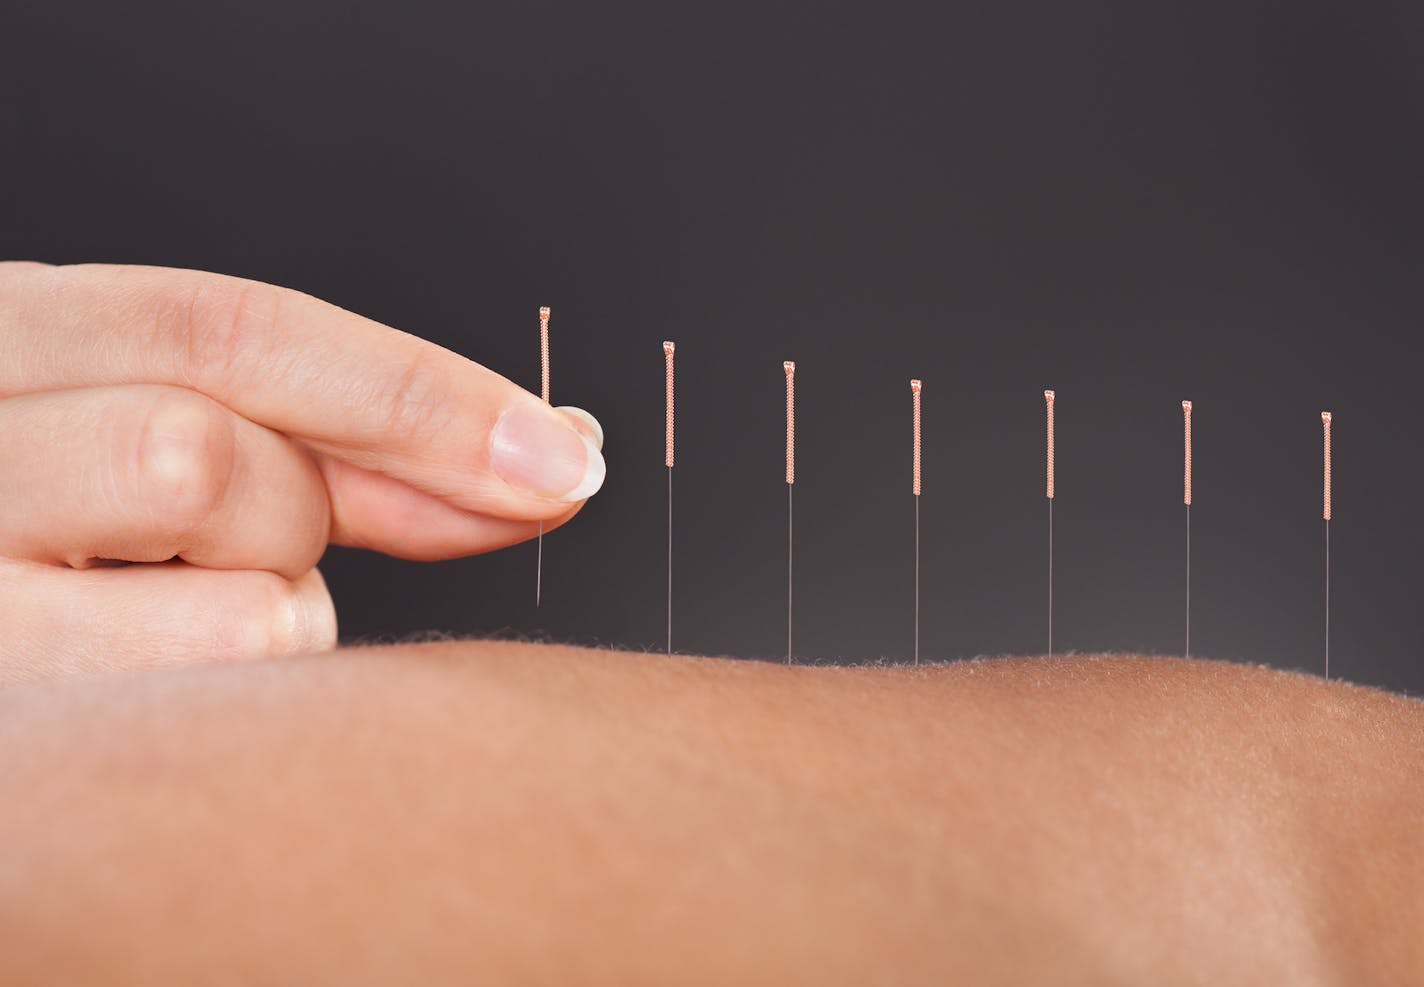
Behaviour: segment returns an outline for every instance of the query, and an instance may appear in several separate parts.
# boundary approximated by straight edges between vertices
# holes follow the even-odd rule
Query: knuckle
[[[174,348],[183,361],[182,371],[191,384],[201,390],[214,386],[232,386],[252,377],[263,365],[272,348],[282,302],[282,289],[264,283],[233,278],[201,278],[193,285],[185,288],[169,321],[176,336]]]
[[[165,392],[150,405],[140,430],[135,475],[138,498],[180,537],[198,530],[220,508],[226,498],[235,466],[236,444],[232,420],[220,406],[196,393],[174,389]]]

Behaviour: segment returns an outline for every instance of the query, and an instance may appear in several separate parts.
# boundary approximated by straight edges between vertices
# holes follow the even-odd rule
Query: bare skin
[[[812,983],[1411,983],[1424,968],[1424,705],[1384,693],[1251,667],[1128,657],[1008,660],[918,668],[811,668],[508,644],[453,643],[363,650],[254,664],[184,669],[0,690],[0,981],[22,983]]]

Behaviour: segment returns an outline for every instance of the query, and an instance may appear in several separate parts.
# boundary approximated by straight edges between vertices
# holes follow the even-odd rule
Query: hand
[[[337,636],[333,605],[315,566],[328,543],[365,547],[410,559],[448,558],[500,548],[562,524],[600,487],[604,474],[601,428],[585,411],[552,408],[506,379],[443,348],[284,288],[206,273],[151,268],[3,263],[0,271],[0,682],[105,669],[271,656],[327,649]]]

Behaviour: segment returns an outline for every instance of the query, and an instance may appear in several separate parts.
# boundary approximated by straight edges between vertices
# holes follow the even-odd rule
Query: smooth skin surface
[[[161,268],[0,262],[0,505],[0,593],[5,615],[0,641],[0,684],[109,670],[311,653],[336,642],[336,614],[316,565],[328,544],[353,545],[418,560],[462,557],[519,542],[566,522],[603,481],[602,429],[580,408],[552,409],[536,396],[460,355],[292,290],[214,274]]]
[[[116,983],[865,984],[1406,984],[1424,979],[1424,710],[1409,699],[1304,676],[1200,661],[1121,657],[1002,660],[916,668],[813,668],[469,641],[372,649],[260,663],[174,670],[0,689],[0,982]]]

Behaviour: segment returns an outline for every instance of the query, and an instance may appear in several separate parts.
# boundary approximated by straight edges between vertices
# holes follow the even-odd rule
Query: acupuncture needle
[[[550,403],[549,323],[551,311],[549,307],[545,306],[539,308],[541,364],[541,397],[546,404]],[[541,518],[538,528],[538,540],[536,570],[536,608],[540,605],[542,584],[542,542],[544,526]]]
[[[785,476],[788,498],[787,617],[787,665],[791,664],[792,658],[793,545],[793,494],[795,474],[794,444],[795,430],[794,401],[794,386],[795,362],[784,361],[783,366],[786,382],[786,469]]]
[[[1056,395],[1054,390],[1043,391],[1046,409],[1046,497],[1048,505],[1048,583],[1047,604],[1048,658],[1053,656],[1053,600],[1054,578],[1054,508],[1055,486],[1055,428],[1054,411]]]
[[[674,364],[675,342],[665,340],[662,345],[665,358],[665,464],[667,471],[667,600],[666,604],[667,624],[667,655],[671,658],[672,610],[672,509],[672,478],[674,462]]]
[[[919,665],[920,611],[920,505],[921,483],[921,402],[922,380],[910,379],[913,423],[912,430],[913,445],[912,460],[912,492],[914,499],[914,530],[915,534],[914,557],[914,621],[913,648],[914,664]]]
[[[1323,514],[1325,538],[1324,553],[1325,570],[1324,585],[1324,643],[1325,679],[1329,680],[1330,608],[1330,525],[1332,514],[1332,437],[1331,432],[1333,415],[1329,410],[1321,413],[1323,432]]]
[[[1190,522],[1192,498],[1192,447],[1191,416],[1194,404],[1189,400],[1183,400],[1181,404],[1184,418],[1184,495],[1185,517],[1185,636],[1184,657],[1190,657],[1191,585],[1191,526]]]

